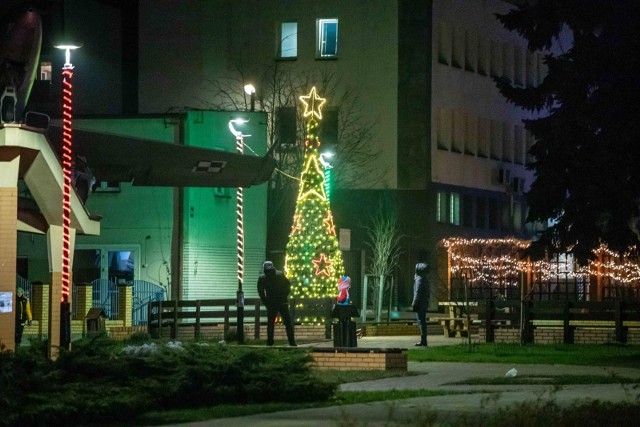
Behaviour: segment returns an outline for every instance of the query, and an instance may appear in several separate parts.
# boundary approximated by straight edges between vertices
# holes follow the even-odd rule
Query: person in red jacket
[[[274,337],[275,319],[279,313],[286,329],[288,341],[290,346],[296,346],[294,335],[293,323],[289,311],[288,298],[291,287],[290,283],[286,276],[280,271],[276,270],[274,264],[270,261],[263,262],[263,274],[259,276],[257,287],[260,298],[262,302],[267,308],[267,345],[271,347],[274,343]]]

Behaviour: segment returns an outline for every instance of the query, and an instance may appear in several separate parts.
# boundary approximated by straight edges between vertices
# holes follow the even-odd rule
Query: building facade
[[[330,88],[308,77],[308,84],[331,93],[326,105],[325,127],[333,129],[320,136],[340,153],[340,144],[348,144],[341,127],[347,114],[340,101],[346,93],[358,93],[358,117],[372,129],[367,140],[370,155],[364,163],[348,158],[340,160],[350,172],[349,177],[337,182],[332,204],[336,225],[351,237],[342,247],[348,254],[347,273],[355,278],[354,293],[358,298],[358,281],[366,271],[367,229],[368,218],[383,204],[397,210],[402,253],[396,273],[395,303],[401,307],[410,304],[413,267],[418,260],[436,264],[438,243],[445,237],[529,237],[535,231],[525,223],[527,209],[523,195],[533,178],[526,168],[527,150],[532,142],[521,124],[524,113],[507,104],[494,85],[493,77],[504,77],[520,86],[537,85],[544,74],[541,54],[527,52],[525,42],[503,28],[493,15],[513,8],[512,3],[498,0],[360,1],[146,0],[115,2],[66,0],[58,10],[64,17],[64,29],[52,15],[52,32],[67,32],[85,40],[77,59],[78,114],[162,114],[188,109],[207,109],[222,105],[219,88],[236,86],[229,101],[243,110],[248,102],[238,90],[246,82],[258,83],[256,109],[268,111],[265,139],[272,143],[298,142],[295,124],[274,129],[272,117],[281,112],[269,99],[279,92],[266,82],[283,71],[303,81],[306,76],[332,76]],[[268,254],[275,256],[284,251],[293,213],[293,203],[269,222]],[[202,271],[201,259],[192,250],[204,230],[195,228],[184,234],[188,242],[184,253],[185,283]],[[155,237],[148,231],[141,231],[137,243],[151,245]],[[185,191],[185,221],[191,218],[190,191]],[[169,249],[167,231],[156,251]],[[166,271],[161,267],[153,279],[164,283]],[[183,292],[182,297],[196,298],[202,294]],[[215,233],[234,233],[235,228],[221,229]],[[225,251],[230,266],[233,262],[233,253]],[[97,21],[93,29],[85,24],[88,19]],[[434,271],[434,283],[445,280]],[[94,30],[109,27],[108,33]],[[168,201],[168,192],[159,196]]]

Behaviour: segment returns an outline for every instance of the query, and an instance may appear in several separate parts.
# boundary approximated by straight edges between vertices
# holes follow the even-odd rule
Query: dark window
[[[280,143],[280,149],[287,149],[293,147],[296,142],[296,111],[295,107],[281,107],[277,109],[276,133]]]
[[[478,197],[476,201],[476,228],[486,228],[486,200],[482,197]]]
[[[322,112],[322,120],[319,127],[319,137],[322,148],[330,149],[338,144],[338,110],[334,109],[329,109]]]
[[[473,227],[473,197],[470,195],[464,195],[462,202],[462,214],[463,226],[468,227]]]
[[[498,225],[499,217],[499,210],[498,201],[495,199],[488,199],[488,207],[489,213],[488,218],[489,222],[488,224],[490,229],[497,229],[499,224]]]

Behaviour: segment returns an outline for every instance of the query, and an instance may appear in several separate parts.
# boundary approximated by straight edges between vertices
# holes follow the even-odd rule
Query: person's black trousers
[[[267,307],[268,324],[267,325],[267,345],[271,347],[274,343],[274,338],[275,320],[278,314],[281,314],[282,321],[285,326],[289,345],[293,346],[295,345],[294,330],[292,320],[289,311],[289,307],[287,303],[284,303],[275,307]]]

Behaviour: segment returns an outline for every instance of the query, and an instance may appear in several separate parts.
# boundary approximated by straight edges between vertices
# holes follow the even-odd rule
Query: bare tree
[[[381,153],[370,144],[374,131],[374,121],[367,119],[361,112],[363,99],[358,88],[343,87],[339,75],[323,66],[309,70],[300,70],[285,61],[277,61],[270,65],[262,67],[240,62],[233,63],[229,77],[207,81],[211,89],[208,99],[200,101],[208,108],[223,110],[248,110],[250,100],[243,90],[244,85],[250,81],[249,76],[259,76],[257,99],[261,111],[267,112],[267,127],[268,145],[280,144],[275,153],[277,163],[276,172],[271,178],[269,188],[269,228],[293,215],[293,204],[303,163],[305,132],[305,124],[299,104],[299,96],[307,93],[314,85],[322,96],[328,99],[327,105],[338,111],[338,132],[336,144],[331,148],[334,153],[334,184],[336,188],[348,188],[354,186],[365,188],[373,186],[386,177],[387,171],[378,169],[375,160]],[[281,113],[285,108],[295,112],[295,144],[281,144],[283,122]]]
[[[402,236],[399,231],[398,214],[391,204],[380,201],[378,208],[370,220],[370,225],[366,226],[368,239],[366,243],[371,250],[371,259],[366,273],[373,277],[370,284],[372,299],[372,305],[376,307],[377,319],[381,318],[382,304],[382,296],[388,292],[391,299],[392,275],[399,262],[401,251],[400,243]],[[365,288],[362,292],[368,292]],[[361,309],[366,310],[366,306]]]

